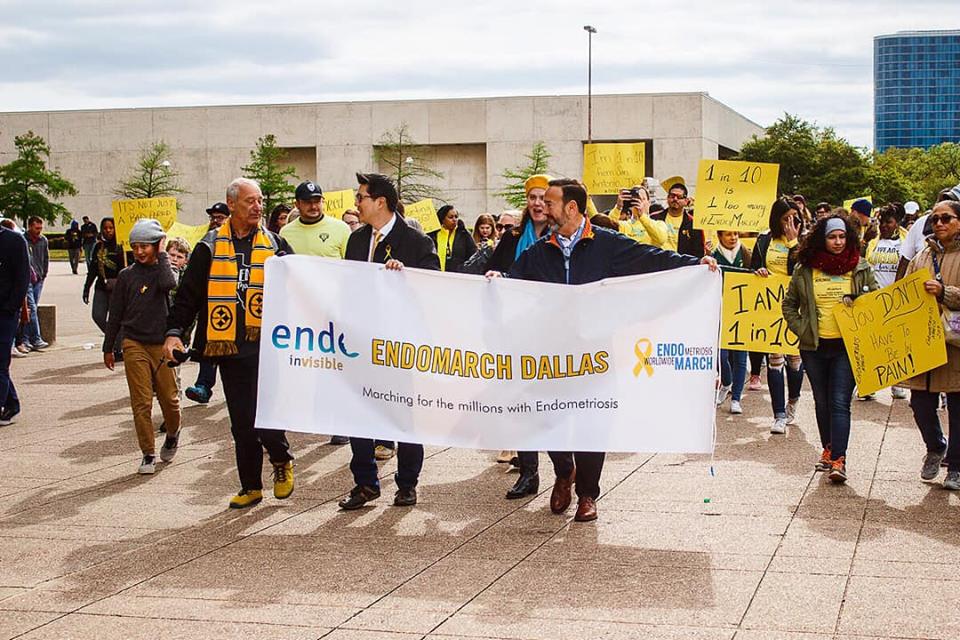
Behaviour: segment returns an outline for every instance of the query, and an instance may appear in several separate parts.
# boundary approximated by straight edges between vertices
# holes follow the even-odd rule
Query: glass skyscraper
[[[944,142],[960,142],[960,30],[945,31],[910,31],[874,37],[874,111],[875,119],[874,146],[878,152],[890,147],[928,147]]]

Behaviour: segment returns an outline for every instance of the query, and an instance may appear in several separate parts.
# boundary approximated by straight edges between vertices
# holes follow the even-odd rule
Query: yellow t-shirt
[[[785,275],[789,275],[788,268],[789,254],[790,250],[798,244],[798,240],[786,241],[782,238],[773,238],[771,241],[766,254],[766,268],[772,274]]]
[[[634,219],[624,220],[619,222],[619,231],[639,243],[660,247],[664,240],[667,234],[666,225],[661,222],[647,217],[646,222],[656,234],[650,233],[642,220]]]
[[[816,304],[816,310],[818,322],[818,335],[822,338],[841,338],[841,333],[833,313],[834,307],[841,302],[843,296],[852,293],[852,273],[834,276],[817,269],[813,269],[813,277],[814,293]]]
[[[349,226],[341,220],[325,214],[322,219],[312,224],[305,224],[300,217],[285,225],[280,232],[280,236],[286,240],[297,254],[336,258],[340,258],[344,256],[348,238],[351,232]]]
[[[673,217],[668,212],[663,221],[667,230],[667,236],[661,248],[674,251],[678,251],[678,240],[680,229],[685,216]]]

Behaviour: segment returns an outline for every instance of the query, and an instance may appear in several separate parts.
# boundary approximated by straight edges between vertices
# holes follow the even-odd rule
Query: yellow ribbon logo
[[[634,350],[637,358],[637,362],[633,370],[634,377],[638,377],[642,371],[645,371],[648,377],[652,377],[654,372],[652,366],[648,361],[652,353],[652,342],[648,339],[644,338],[636,341]]]

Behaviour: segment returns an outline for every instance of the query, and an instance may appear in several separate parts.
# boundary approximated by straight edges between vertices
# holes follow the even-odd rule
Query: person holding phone
[[[646,186],[638,185],[630,189],[620,189],[617,204],[610,216],[619,223],[619,232],[642,244],[648,244],[658,248],[662,247],[667,238],[667,225],[661,221],[655,220],[650,216],[650,196]]]

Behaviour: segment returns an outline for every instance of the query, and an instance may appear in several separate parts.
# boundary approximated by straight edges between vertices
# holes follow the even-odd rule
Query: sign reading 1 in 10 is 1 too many
[[[770,208],[776,198],[779,169],[778,164],[717,160],[702,160],[699,165],[694,213],[694,227],[698,229],[713,230],[762,231],[767,228]]]

